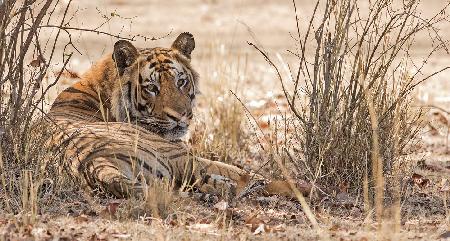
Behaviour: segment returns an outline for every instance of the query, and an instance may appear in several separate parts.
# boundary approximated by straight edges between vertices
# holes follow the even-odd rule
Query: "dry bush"
[[[51,150],[46,148],[46,143],[52,135],[53,126],[44,121],[45,115],[42,111],[44,104],[44,98],[50,88],[58,82],[59,76],[50,84],[46,85],[46,75],[51,63],[55,62],[55,47],[58,42],[60,29],[55,37],[42,45],[40,26],[55,20],[53,14],[59,5],[59,1],[48,0],[44,1],[36,1],[32,0],[22,1],[7,0],[0,7],[0,59],[0,199],[0,210],[15,213],[21,211],[35,216],[38,212],[38,206],[43,202],[51,203],[55,198],[54,194],[60,190],[66,178],[61,172],[60,164],[61,150]],[[63,60],[65,66],[70,58],[69,56]],[[64,19],[60,24],[64,24]]]
[[[282,158],[290,159],[298,174],[323,187],[350,187],[350,191],[362,191],[363,186],[368,197],[375,187],[378,199],[383,198],[384,182],[383,178],[393,176],[394,166],[399,167],[402,155],[408,152],[409,145],[417,134],[420,126],[421,111],[411,107],[411,92],[416,86],[432,76],[445,70],[439,70],[429,76],[423,76],[422,71],[429,58],[440,51],[447,51],[446,44],[439,35],[438,25],[448,19],[444,9],[428,19],[422,17],[419,10],[420,1],[398,1],[382,0],[366,3],[350,0],[326,0],[322,4],[318,1],[304,33],[300,30],[301,22],[296,14],[297,32],[294,37],[297,49],[289,52],[298,58],[298,69],[291,71],[288,82],[279,71],[280,67],[271,60],[267,53],[252,44],[276,71],[281,82],[285,96],[294,117],[286,122],[295,132],[288,137]],[[415,36],[428,36],[431,49],[427,57],[418,63],[413,61],[410,53],[415,46]]]

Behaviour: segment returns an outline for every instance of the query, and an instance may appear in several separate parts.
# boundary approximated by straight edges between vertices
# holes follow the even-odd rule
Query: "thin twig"
[[[171,35],[173,31],[173,29],[171,30],[166,34],[162,36],[156,37],[155,36],[149,37],[141,35],[135,35],[131,37],[126,37],[115,34],[111,34],[111,33],[99,30],[93,29],[84,28],[76,27],[62,26],[58,25],[54,25],[48,24],[50,25],[42,25],[35,27],[38,28],[54,28],[61,29],[65,31],[73,30],[75,31],[90,32],[94,33],[108,36],[113,37],[120,39],[132,41],[136,41],[136,38],[141,38],[145,40],[143,41],[149,41],[147,40],[154,41],[159,40],[167,37]],[[26,28],[21,31],[27,31],[31,30],[31,28]]]

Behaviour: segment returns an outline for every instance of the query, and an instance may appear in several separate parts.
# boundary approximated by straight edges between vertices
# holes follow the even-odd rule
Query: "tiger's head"
[[[168,139],[178,139],[186,133],[193,116],[192,112],[197,91],[198,74],[190,66],[191,53],[195,47],[195,42],[191,33],[181,33],[168,49],[159,47],[138,49],[128,41],[120,40],[115,43],[112,58],[116,67],[118,79],[111,98],[112,113],[117,121],[136,123],[141,126]]]

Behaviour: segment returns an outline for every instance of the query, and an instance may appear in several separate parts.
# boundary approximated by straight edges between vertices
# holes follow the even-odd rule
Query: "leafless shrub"
[[[420,1],[400,1],[382,0],[365,3],[352,0],[326,0],[322,6],[318,0],[305,33],[300,32],[301,22],[296,14],[297,32],[294,38],[298,49],[289,52],[298,58],[298,70],[291,69],[290,82],[281,74],[280,67],[259,47],[252,44],[276,71],[294,118],[286,122],[297,130],[288,137],[294,141],[284,146],[284,156],[291,160],[298,173],[309,180],[322,186],[329,186],[349,185],[351,191],[361,191],[364,186],[368,197],[376,193],[376,202],[382,202],[385,188],[389,189],[393,186],[385,186],[384,177],[391,177],[395,166],[400,164],[401,156],[408,152],[408,146],[417,134],[420,127],[419,122],[422,112],[411,107],[411,91],[419,84],[450,67],[439,70],[428,76],[424,76],[422,72],[429,58],[440,51],[447,52],[446,43],[439,35],[439,25],[448,19],[445,13],[448,4],[428,20],[422,17],[419,10]],[[428,35],[431,46],[428,56],[419,63],[412,61],[411,52],[415,45],[415,38],[419,35]],[[325,9],[322,13],[317,9]]]
[[[29,212],[33,215],[37,215],[38,198],[49,197],[59,187],[63,176],[59,169],[60,157],[58,151],[44,148],[52,133],[51,125],[42,121],[45,117],[42,111],[44,97],[49,89],[57,83],[59,76],[50,85],[45,85],[46,73],[55,57],[55,47],[59,39],[59,32],[53,40],[43,45],[40,37],[41,25],[53,21],[53,12],[60,2],[51,0],[41,1],[30,0],[22,1],[9,0],[0,5],[0,57],[0,177],[1,181],[0,192],[0,208],[9,212],[16,212],[20,211]],[[70,58],[70,55],[63,60],[65,66]],[[60,25],[65,24],[63,19]],[[68,4],[65,9],[67,14]]]

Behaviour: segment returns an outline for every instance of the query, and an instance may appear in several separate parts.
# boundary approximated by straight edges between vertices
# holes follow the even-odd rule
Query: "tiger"
[[[146,48],[137,48],[130,41],[122,40],[115,42],[112,53],[108,54],[95,63],[78,81],[60,93],[53,103],[48,114],[53,123],[57,123],[60,132],[52,138],[64,146],[64,159],[70,172],[83,181],[84,185],[93,190],[100,189],[107,193],[120,198],[143,194],[148,183],[160,179],[169,179],[178,187],[190,185],[201,193],[217,194],[225,190],[235,196],[241,195],[253,187],[259,187],[268,195],[278,194],[293,197],[292,183],[280,180],[270,181],[258,174],[248,172],[236,166],[217,161],[213,161],[196,156],[182,140],[192,122],[196,96],[199,92],[199,75],[191,65],[191,54],[195,47],[195,41],[192,33],[184,32],[179,35],[169,48],[158,47]],[[302,186],[301,191],[307,196],[310,186]]]

